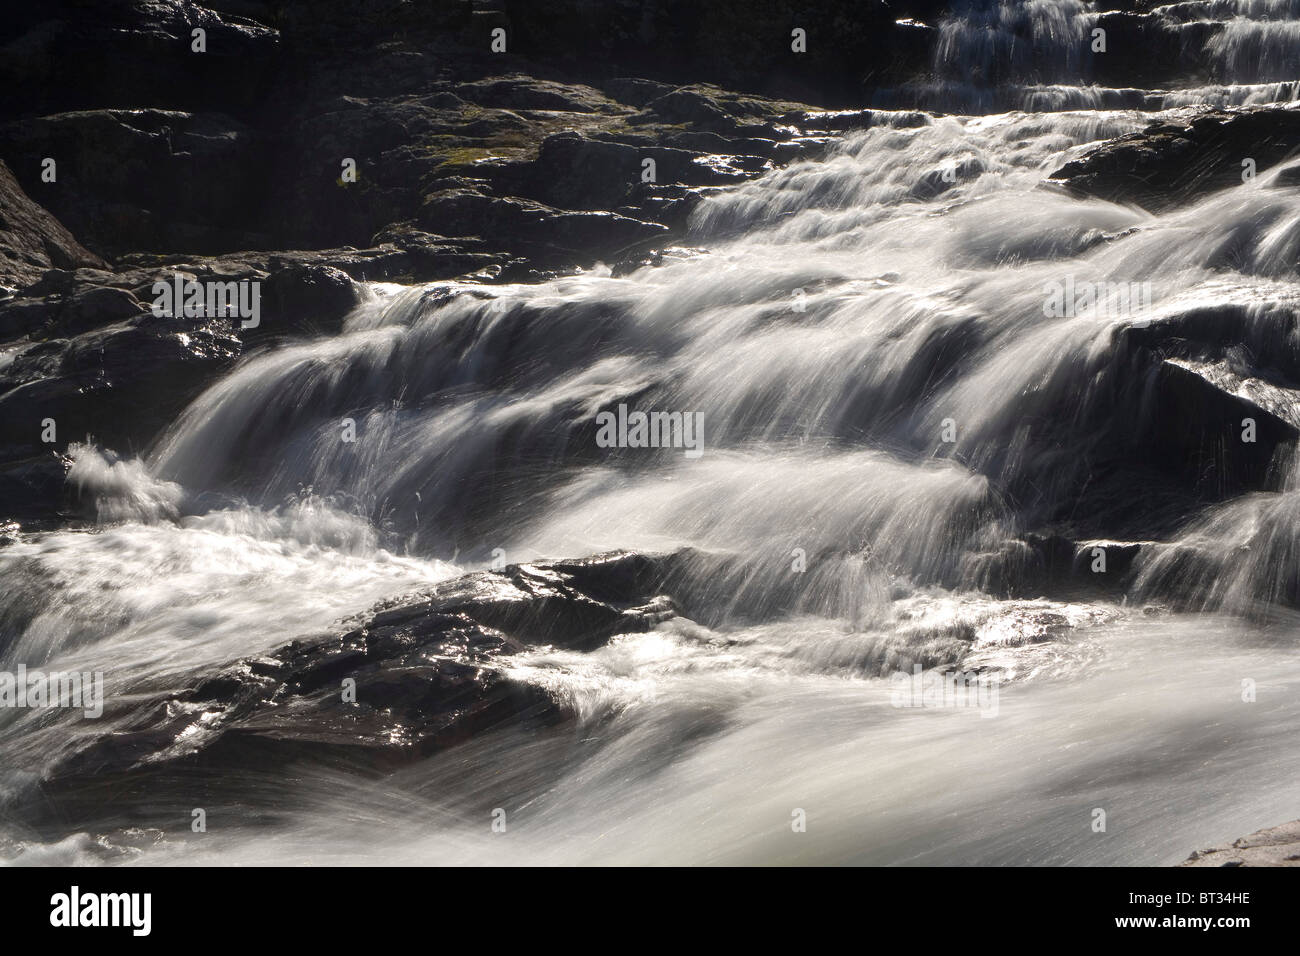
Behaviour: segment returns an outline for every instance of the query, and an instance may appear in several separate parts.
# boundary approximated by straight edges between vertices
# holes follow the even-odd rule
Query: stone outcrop
[[[530,648],[544,646],[589,651],[618,635],[646,630],[676,613],[659,589],[679,558],[621,552],[583,559],[478,572],[378,606],[338,634],[289,644],[268,655],[236,661],[214,673],[196,673],[181,692],[144,699],[131,698],[105,711],[102,732],[86,736],[52,732],[51,745],[58,754],[41,782],[40,803],[62,816],[94,811],[97,795],[109,791],[128,804],[155,779],[165,776],[188,793],[219,785],[221,767],[280,769],[291,761],[322,761],[368,772],[386,772],[495,729],[524,726],[537,733],[573,720],[572,706],[539,686],[510,676],[511,659]]]
[[[0,293],[12,291],[35,282],[49,269],[104,268],[105,262],[81,246],[69,231],[56,218],[26,195],[8,167],[0,159]],[[0,324],[0,338],[6,334],[4,327]]]
[[[1227,847],[1214,847],[1194,852],[1180,865],[1186,867],[1293,867],[1300,866],[1300,819],[1282,825],[1260,830],[1234,841]]]
[[[1077,194],[1138,205],[1156,212],[1197,198],[1213,190],[1242,185],[1247,160],[1256,175],[1295,155],[1300,148],[1300,109],[1271,107],[1235,110],[1189,110],[1184,120],[1154,122],[1143,131],[1114,139],[1052,173],[1051,179]]]

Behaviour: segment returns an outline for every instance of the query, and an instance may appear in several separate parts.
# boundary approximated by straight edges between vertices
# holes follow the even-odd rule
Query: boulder
[[[261,292],[262,319],[258,327],[246,329],[244,336],[245,342],[262,335],[279,335],[302,331],[336,333],[341,330],[344,317],[362,301],[362,292],[347,273],[327,265],[290,263],[273,256],[269,264],[270,274],[263,282]]]
[[[1197,492],[1213,499],[1227,498],[1246,491],[1271,488],[1276,477],[1272,470],[1300,437],[1300,429],[1251,400],[1225,391],[1209,378],[1186,365],[1168,359],[1157,366],[1150,381],[1150,403],[1143,418],[1148,424],[1146,444],[1153,459],[1189,478]],[[1254,423],[1252,440],[1246,440],[1247,420]]]
[[[419,224],[432,231],[457,236],[470,236],[482,239],[492,247],[531,256],[540,264],[577,260],[588,265],[603,255],[614,255],[636,244],[653,240],[667,231],[666,227],[611,213],[560,210],[528,199],[488,196],[473,190],[453,189],[427,196],[420,211]]]
[[[66,515],[64,484],[67,472],[67,464],[63,458],[51,451],[11,461],[0,461],[0,526],[11,529],[16,525],[27,531],[58,527],[64,520]]]
[[[111,286],[88,285],[64,295],[56,294],[42,298],[24,297],[0,305],[0,333],[7,337],[26,336],[33,339],[43,339],[73,336],[140,315],[146,308],[131,291]]]
[[[0,375],[0,459],[26,459],[89,437],[124,452],[141,450],[175,415],[238,356],[241,346],[230,319],[156,317],[146,310],[135,317],[65,339],[49,339],[20,348]],[[57,440],[52,445],[42,440],[45,419],[54,419]]]
[[[205,787],[208,773],[235,766],[241,775],[260,771],[279,774],[287,761],[325,761],[373,771],[389,771],[498,728],[523,725],[535,733],[574,719],[573,705],[510,673],[511,658],[527,648],[545,645],[591,651],[619,634],[646,631],[675,613],[658,589],[676,558],[620,552],[583,559],[476,572],[436,586],[426,592],[382,603],[339,634],[292,642],[269,655],[241,660],[215,671],[193,675],[179,693],[111,698],[98,733],[50,737],[57,755],[42,778],[40,799],[60,814],[95,813],[95,794],[110,788],[124,800],[158,774],[174,774],[186,789]],[[343,680],[355,680],[355,700],[345,699]]]
[[[1243,185],[1243,160],[1253,160],[1257,174],[1293,155],[1300,146],[1300,110],[1286,106],[1235,110],[1204,109],[1188,111],[1185,119],[1154,122],[1143,131],[1111,140],[1055,171],[1049,179],[1077,194],[1137,205],[1156,212],[1189,201],[1218,189]]]
[[[101,259],[81,246],[70,232],[52,214],[28,197],[7,165],[0,159],[0,289],[16,290],[35,282],[49,269],[74,269],[80,267],[104,268],[105,264]],[[0,338],[7,334],[0,319]]]
[[[1260,867],[1300,867],[1300,820],[1257,831],[1249,835],[1235,840],[1228,846],[1195,851],[1179,866],[1188,867]]]

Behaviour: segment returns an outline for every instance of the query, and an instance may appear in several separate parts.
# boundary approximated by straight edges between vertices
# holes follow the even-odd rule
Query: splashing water
[[[1293,817],[1300,770],[1300,662],[1290,606],[1300,603],[1300,492],[1293,480],[1148,529],[1128,594],[1054,600],[999,592],[990,582],[1027,538],[1069,514],[1106,450],[1141,433],[1148,387],[1122,359],[1133,331],[1201,312],[1232,311],[1261,361],[1236,363],[1250,381],[1270,380],[1268,364],[1297,361],[1300,191],[1276,171],[1161,216],[1042,187],[1044,177],[1097,142],[1143,127],[1139,111],[1062,111],[888,121],[838,142],[824,160],[797,164],[706,200],[663,265],[617,279],[605,268],[532,286],[379,286],[339,334],[251,356],[193,403],[141,461],[79,446],[68,482],[98,522],[93,530],[26,535],[0,549],[0,661],[107,673],[114,694],[175,689],[192,671],[326,631],[375,602],[486,565],[498,548],[512,561],[689,546],[730,563],[699,562],[705,612],[585,653],[539,648],[516,658],[512,673],[570,703],[582,729],[562,739],[498,732],[374,782],[318,771],[262,786],[295,812],[274,828],[232,825],[196,844],[161,832],[142,845],[114,827],[48,841],[15,827],[7,839],[27,861],[266,862],[570,862],[1170,863],[1205,844]],[[1002,61],[1020,69],[1034,51],[1005,45],[1014,20],[1036,38],[1073,45],[1096,12],[1083,3],[1003,5],[945,29],[940,55],[955,68]],[[894,707],[892,674],[918,663],[1001,674],[999,711]],[[702,414],[704,451],[599,447],[593,438],[596,413],[619,406]],[[1045,315],[1045,288],[1065,280],[1149,284],[1151,308],[1140,315]],[[26,787],[41,764],[26,735],[47,714],[0,711],[0,796]],[[494,842],[476,808],[514,799],[519,840]],[[1251,42],[1232,27],[1211,40],[1230,73]],[[1296,14],[1292,4],[1215,4],[1240,17]],[[1274,388],[1276,414],[1300,426],[1296,393]],[[1105,834],[1089,828],[1098,806],[1114,821]],[[792,810],[807,812],[807,834],[791,833]],[[1179,3],[1160,12],[1171,24],[1191,17]],[[1265,53],[1253,79],[1274,77]],[[360,440],[340,439],[347,418]]]
[[[1296,52],[1300,38],[1300,6],[1292,0],[1201,0],[1157,6],[1147,15],[1107,19],[1108,5],[1076,0],[968,0],[939,22],[930,77],[875,92],[872,105],[884,108],[912,107],[978,113],[1020,109],[1037,111],[1133,109],[1155,111],[1200,104],[1221,107],[1256,105],[1297,100],[1300,92],[1296,79]],[[1097,78],[1108,60],[1136,48],[1146,52],[1151,62],[1166,61],[1180,65],[1180,75],[1160,77],[1159,88],[1108,87]]]

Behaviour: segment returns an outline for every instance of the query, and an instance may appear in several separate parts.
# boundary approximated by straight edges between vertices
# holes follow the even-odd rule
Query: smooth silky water
[[[1129,592],[1106,600],[998,599],[982,591],[979,556],[1030,530],[1083,466],[1070,447],[1032,441],[1024,425],[1040,406],[1076,410],[1078,448],[1091,442],[1088,413],[1109,386],[1097,376],[1131,317],[1044,315],[1044,285],[1064,279],[1151,283],[1150,322],[1192,306],[1246,305],[1264,337],[1299,307],[1300,189],[1279,185],[1276,172],[1160,216],[1043,187],[1045,176],[1096,143],[1143,127],[1150,112],[1055,109],[944,117],[904,110],[835,143],[822,161],[799,163],[706,199],[665,264],[616,278],[605,268],[533,286],[375,285],[342,334],[254,353],[193,403],[141,461],[82,444],[68,479],[99,516],[94,530],[30,534],[0,550],[0,669],[104,670],[111,701],[180,688],[193,672],[332,630],[375,602],[489,565],[497,548],[511,561],[687,546],[740,559],[706,587],[710,622],[677,619],[588,653],[535,649],[513,660],[511,675],[546,687],[579,714],[579,728],[550,738],[496,731],[377,781],[307,770],[247,780],[249,803],[292,808],[275,824],[224,821],[191,839],[185,807],[173,832],[134,834],[106,808],[102,827],[39,839],[8,818],[0,845],[24,862],[287,863],[575,863],[1172,864],[1194,849],[1298,816],[1300,659],[1295,616],[1275,600],[1300,570],[1300,492],[1292,483],[1189,514],[1182,529],[1143,551]],[[588,436],[596,412],[619,402],[703,415],[704,452],[596,448]],[[1260,51],[1233,86],[1169,92],[1171,106],[1268,96],[1287,86],[1270,59],[1274,35],[1296,27],[1296,4],[1243,2],[1281,19],[1243,22],[1221,52],[1228,72],[1251,42]],[[895,706],[893,674],[924,651],[927,660],[1000,676],[996,710]],[[73,715],[0,710],[0,796],[31,788],[43,765],[30,731]],[[1031,3],[1047,36],[1086,36],[1087,5]],[[939,53],[956,70],[998,53],[954,22]],[[808,557],[794,608],[771,609],[767,596],[790,585],[796,548]],[[1044,500],[1026,504],[1004,489],[1035,480]],[[489,808],[509,810],[509,838],[490,832]],[[340,441],[342,419],[354,419],[359,441]],[[806,812],[807,833],[791,833],[794,810]],[[938,191],[935,177],[951,167],[958,182]]]

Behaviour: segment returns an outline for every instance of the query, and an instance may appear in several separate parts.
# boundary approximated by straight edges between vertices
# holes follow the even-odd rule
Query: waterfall
[[[1170,863],[1211,832],[1230,835],[1294,816],[1293,791],[1239,785],[1265,768],[1283,784],[1300,778],[1300,661],[1293,641],[1300,582],[1300,471],[1286,442],[1249,489],[1218,493],[1172,458],[1169,382],[1198,376],[1299,428],[1300,194],[1294,161],[1162,212],[1070,194],[1045,181],[1064,164],[1181,108],[1296,100],[1300,2],[1221,0],[1156,7],[1143,27],[1181,43],[1207,73],[1176,89],[1097,86],[1089,39],[1105,11],[1090,2],[967,3],[939,24],[932,81],[876,93],[873,125],[833,140],[822,155],[708,194],[660,262],[625,273],[605,265],[531,284],[373,283],[340,332],[257,347],[188,406],[141,456],[87,442],[73,447],[69,484],[93,526],[24,536],[0,548],[0,664],[106,670],[113,691],[128,698],[178,690],[196,672],[349,626],[370,606],[490,566],[624,550],[691,554],[692,613],[588,652],[536,646],[517,656],[509,675],[567,702],[583,721],[576,742],[503,731],[365,786],[334,766],[295,770],[295,818],[267,829],[238,824],[200,844],[161,838],[144,860],[266,862],[318,850],[323,860],[562,862]],[[898,708],[890,678],[920,666],[962,668],[1002,679],[999,719]],[[46,757],[30,737],[49,717],[0,709],[0,796],[28,789]],[[677,441],[598,443],[600,415],[698,416],[699,456]],[[503,779],[527,796],[518,842],[498,841],[456,801],[493,800]],[[1051,588],[1043,560],[1065,546],[1065,566],[1133,555],[1125,584]],[[95,861],[95,839],[44,842],[17,834],[56,860]],[[790,808],[808,806],[833,823],[791,849]],[[1114,839],[1093,839],[1086,812],[1116,806]],[[1178,350],[1208,326],[1225,342]],[[1260,688],[1258,705],[1238,702],[1243,678]]]
[[[1156,6],[1147,14],[1108,14],[1106,5],[1078,0],[1063,3],[1034,0],[968,0],[939,21],[930,77],[875,92],[874,104],[885,108],[916,107],[962,112],[1043,111],[1134,109],[1154,112],[1189,105],[1228,107],[1295,101],[1300,95],[1295,79],[1296,50],[1300,48],[1300,8],[1293,0],[1204,0]],[[1146,63],[1177,62],[1180,69],[1146,79],[1148,86],[1132,86],[1131,73],[1141,73]]]

